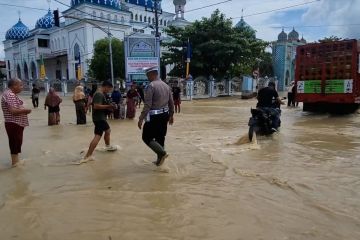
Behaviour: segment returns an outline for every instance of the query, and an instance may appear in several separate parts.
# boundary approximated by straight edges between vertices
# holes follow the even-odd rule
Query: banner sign
[[[127,60],[127,74],[145,74],[143,70],[145,68],[153,67],[154,66],[158,66],[159,59],[156,57],[146,57],[148,58],[140,57],[128,57]]]
[[[349,93],[353,93],[353,80],[351,79],[337,79],[335,80],[326,80],[325,90],[325,94],[332,94]],[[321,80],[309,80],[305,81],[298,81],[297,84],[297,93],[314,94],[312,93],[318,94],[322,93],[322,87]]]
[[[143,83],[147,82],[147,78],[143,70],[145,68],[156,66],[160,66],[160,44],[159,40],[152,36],[131,36],[125,38],[125,57],[126,79],[127,85],[130,86],[132,82]]]

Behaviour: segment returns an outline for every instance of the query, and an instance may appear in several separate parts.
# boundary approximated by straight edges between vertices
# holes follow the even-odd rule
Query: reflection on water
[[[92,123],[85,126],[75,126],[75,111],[71,100],[67,99],[62,106],[62,126],[47,127],[46,112],[41,109],[34,110],[31,116],[31,125],[25,132],[24,156],[27,160],[25,167],[9,170],[8,143],[2,122],[0,126],[0,220],[1,239],[82,239],[93,240],[106,239],[252,239],[360,239],[360,158],[359,115],[338,116],[320,115],[303,113],[300,109],[283,109],[281,132],[269,137],[257,137],[250,143],[247,137],[247,123],[250,116],[250,107],[256,105],[252,100],[226,99],[205,100],[183,103],[183,114],[175,116],[175,125],[169,128],[166,147],[171,156],[162,169],[151,164],[156,156],[141,142],[141,134],[136,125],[136,121],[111,121],[113,144],[121,146],[120,150],[112,153],[101,151],[102,143],[95,155],[95,161],[80,165],[73,165],[86,149],[93,135]]]

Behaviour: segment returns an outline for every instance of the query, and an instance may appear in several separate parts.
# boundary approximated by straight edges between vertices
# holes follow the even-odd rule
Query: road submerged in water
[[[175,115],[175,125],[169,128],[166,144],[170,157],[161,169],[150,164],[156,156],[141,142],[141,133],[137,128],[137,120],[111,120],[112,143],[121,146],[121,150],[112,153],[100,151],[95,152],[96,161],[77,166],[72,163],[79,160],[93,136],[93,127],[89,117],[87,126],[75,126],[75,108],[68,97],[61,106],[61,126],[47,127],[47,112],[42,109],[35,109],[30,116],[30,127],[26,128],[23,150],[26,165],[10,170],[10,156],[2,116],[0,122],[0,239],[58,240],[175,239],[224,239],[228,240],[251,239],[278,240],[283,239],[356,240],[360,239],[360,121],[359,114],[340,116],[303,113],[300,108],[283,108],[281,132],[271,137],[260,137],[251,144],[246,138],[250,108],[256,104],[255,100],[243,100],[235,98],[208,99],[182,103],[182,114]],[[25,99],[29,106],[29,99]]]

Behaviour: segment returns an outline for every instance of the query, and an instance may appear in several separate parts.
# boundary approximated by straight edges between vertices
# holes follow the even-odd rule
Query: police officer
[[[171,90],[169,86],[159,78],[158,68],[155,66],[144,70],[150,83],[145,90],[144,108],[139,118],[138,125],[139,129],[142,129],[143,122],[145,121],[143,128],[142,138],[145,143],[150,148],[157,154],[157,161],[154,162],[155,165],[160,166],[164,163],[164,161],[168,156],[164,148],[165,138],[167,131],[167,124],[172,125],[174,121],[173,117],[174,113],[174,104]]]

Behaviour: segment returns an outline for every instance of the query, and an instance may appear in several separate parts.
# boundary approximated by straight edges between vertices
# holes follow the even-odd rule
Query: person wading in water
[[[108,111],[113,111],[115,105],[110,105],[106,100],[105,95],[109,93],[113,90],[113,86],[111,82],[106,81],[102,82],[101,91],[95,93],[93,99],[93,111],[92,116],[95,127],[94,132],[94,137],[90,144],[88,151],[84,157],[79,163],[84,163],[93,160],[92,155],[96,147],[101,139],[103,134],[105,133],[104,137],[105,145],[106,145],[105,150],[108,151],[115,151],[117,148],[114,146],[110,145],[110,134],[111,132],[110,127],[106,120],[107,120],[106,115]]]
[[[174,103],[171,90],[169,86],[159,78],[157,67],[152,67],[145,70],[148,80],[149,78],[150,83],[145,91],[144,108],[139,118],[138,125],[139,129],[143,129],[142,138],[146,145],[157,154],[157,159],[154,164],[161,167],[168,155],[164,148],[165,138],[167,131],[167,124],[173,125],[174,119],[173,117],[174,113]],[[144,120],[145,122],[143,127]]]

